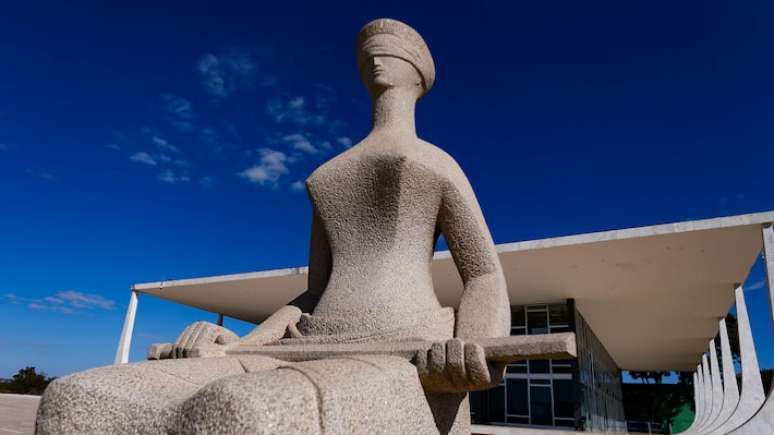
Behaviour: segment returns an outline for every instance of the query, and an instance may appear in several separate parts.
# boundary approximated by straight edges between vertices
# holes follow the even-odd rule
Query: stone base
[[[97,368],[58,379],[47,388],[41,401],[36,424],[38,434],[173,433],[338,434],[404,434],[470,433],[469,411],[466,395],[425,395],[413,365],[399,357],[362,355],[339,359],[331,359],[298,363],[288,363],[262,356],[249,356],[157,361]]]

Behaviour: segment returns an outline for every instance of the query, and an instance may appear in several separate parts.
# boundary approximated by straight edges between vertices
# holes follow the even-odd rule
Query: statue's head
[[[435,66],[428,47],[421,36],[412,28],[402,22],[391,19],[377,19],[365,25],[359,33],[357,43],[357,58],[360,75],[366,87],[372,95],[376,95],[389,88],[398,87],[409,89],[416,92],[418,98],[427,93],[432,86],[435,78]]]

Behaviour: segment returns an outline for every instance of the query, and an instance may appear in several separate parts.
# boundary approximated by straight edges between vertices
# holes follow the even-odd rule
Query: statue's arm
[[[456,319],[455,336],[459,338],[492,337],[508,336],[510,332],[510,308],[506,283],[500,262],[492,238],[473,190],[461,169],[455,165],[455,170],[445,184],[439,214],[438,221],[463,282],[464,287]]]
[[[444,236],[463,282],[464,288],[456,317],[455,338],[442,342],[434,343],[428,351],[418,353],[414,360],[422,385],[427,391],[442,392],[463,392],[490,388],[499,383],[505,371],[505,364],[487,361],[482,347],[473,338],[508,336],[510,329],[510,308],[505,280],[493,241],[474,193],[466,177],[454,162],[452,172],[444,183],[443,194],[437,222],[440,230]]]
[[[223,352],[222,345],[246,344],[253,345],[262,345],[278,341],[289,332],[297,332],[295,327],[303,312],[312,312],[327,284],[331,268],[331,252],[326,233],[321,220],[315,210],[313,214],[311,233],[308,280],[308,290],[275,312],[241,339],[225,328],[208,322],[197,322],[186,328],[175,343],[163,343],[152,345],[149,351],[149,359],[183,358],[189,355],[195,348],[202,357],[209,353],[218,354]]]
[[[313,210],[308,269],[308,286],[306,291],[277,311],[259,325],[250,333],[241,339],[241,343],[254,344],[265,344],[277,341],[286,335],[288,331],[296,332],[295,326],[302,313],[311,313],[314,309],[327,284],[330,275],[331,265],[331,251],[323,224],[316,210]]]

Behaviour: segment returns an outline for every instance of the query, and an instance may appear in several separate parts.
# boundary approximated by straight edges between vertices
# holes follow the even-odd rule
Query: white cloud
[[[251,88],[257,85],[262,86],[270,86],[277,81],[269,75],[259,76],[258,60],[256,54],[240,48],[230,48],[218,53],[207,53],[198,60],[195,70],[200,74],[202,83],[206,92],[217,98],[224,98],[241,89]]]
[[[345,136],[341,136],[336,139],[337,143],[347,148],[351,147],[353,143],[352,139],[349,139],[351,138]]]
[[[23,305],[30,309],[48,311],[58,312],[66,314],[74,314],[82,311],[95,309],[108,310],[113,310],[115,307],[115,301],[103,297],[99,295],[70,290],[57,292],[53,295],[42,298],[29,298],[21,297],[11,293],[5,295],[1,298],[12,304]]]
[[[181,152],[180,148],[176,146],[171,144],[165,139],[159,136],[152,136],[151,141],[155,144],[161,149],[177,153]]]
[[[237,174],[253,183],[264,185],[268,183],[275,186],[281,177],[289,172],[287,165],[289,159],[285,153],[267,148],[263,148],[259,150],[261,156],[259,164],[253,166]]]
[[[305,190],[305,185],[304,181],[300,180],[298,180],[290,184],[290,188],[294,191],[300,191],[298,192]]]
[[[169,169],[166,169],[160,173],[158,177],[160,181],[170,184],[174,184],[180,182],[185,183],[190,181],[190,177],[184,174],[178,174]]]
[[[752,283],[748,286],[743,287],[746,290],[755,290],[764,288],[766,282],[762,279]]]
[[[152,166],[156,166],[157,164],[156,160],[152,156],[146,152],[138,152],[134,154],[128,158],[132,161],[143,163]]]
[[[282,137],[282,141],[290,145],[293,149],[304,152],[310,154],[316,154],[321,152],[318,148],[313,145],[306,135],[299,133],[294,133]]]
[[[294,124],[303,126],[310,125],[321,125],[325,123],[325,116],[324,112],[318,113],[313,113],[306,109],[305,98],[298,96],[286,100],[276,99],[270,100],[267,104],[267,111],[272,118],[277,123],[283,123],[288,122]]]
[[[190,101],[181,97],[164,93],[166,94],[161,94],[161,98],[164,103],[169,122],[179,130],[184,131],[190,131],[193,127],[193,121],[194,115],[192,105]]]
[[[75,291],[56,292],[55,297],[59,299],[73,307],[80,308],[99,308],[107,310],[112,310],[115,305],[115,301],[107,299],[99,295],[83,293]]]

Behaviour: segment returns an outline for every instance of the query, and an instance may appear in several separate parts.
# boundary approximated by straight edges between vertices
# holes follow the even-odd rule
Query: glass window
[[[549,360],[530,360],[529,365],[530,373],[535,374],[546,374],[550,373],[549,370]]]
[[[507,379],[507,413],[528,416],[528,412],[527,381],[526,379]]]
[[[555,426],[566,427],[574,428],[575,426],[575,420],[573,419],[558,419],[558,418],[554,420],[555,422]]]
[[[527,326],[525,324],[525,315],[524,317],[525,311],[524,306],[511,306],[511,326],[514,327],[520,326],[521,327]]]
[[[508,365],[506,371],[508,373],[527,373],[527,368],[526,364],[524,365],[520,365],[516,364],[518,365]]]
[[[528,335],[537,334],[543,334],[548,333],[548,317],[546,312],[542,311],[536,311],[527,313],[528,331]]]
[[[554,414],[556,417],[569,418],[573,418],[574,416],[573,384],[571,380],[563,380],[553,379],[554,397]]]
[[[529,424],[529,417],[521,417],[509,416],[508,419],[508,423],[511,424],[522,424],[526,425]]]
[[[526,335],[526,328],[524,327],[512,327],[511,330],[511,335]]]
[[[500,385],[488,391],[488,397],[487,416],[486,420],[489,422],[505,422],[505,386]]]
[[[530,396],[531,424],[540,425],[553,425],[553,420],[551,400],[551,388],[544,386],[530,386]]]
[[[569,326],[553,326],[553,322],[551,328],[551,332],[553,333],[570,332],[571,330]]]
[[[567,303],[562,303],[560,304],[553,304],[549,306],[550,320],[550,325],[569,325],[569,316],[568,307]]]

